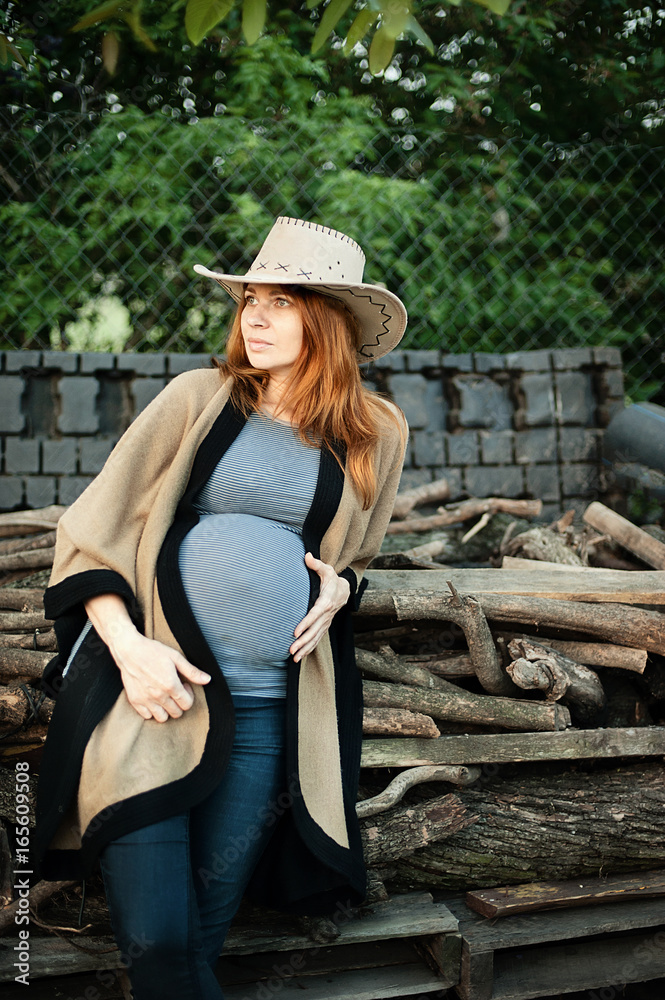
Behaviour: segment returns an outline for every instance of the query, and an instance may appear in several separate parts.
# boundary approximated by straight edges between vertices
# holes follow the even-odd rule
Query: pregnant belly
[[[286,660],[296,626],[306,614],[309,594],[309,577],[304,561],[305,548],[300,535],[274,521],[248,514],[226,513],[203,516],[182,541],[179,554],[180,570],[187,599],[203,634],[221,666],[229,664],[281,665]]]

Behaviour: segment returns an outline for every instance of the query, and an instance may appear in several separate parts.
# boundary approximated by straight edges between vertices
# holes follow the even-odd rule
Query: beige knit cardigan
[[[145,625],[145,635],[180,649],[164,616],[156,584],[156,566],[160,549],[188,482],[196,452],[229,399],[230,383],[215,369],[193,371],[176,377],[134,421],[115,448],[99,475],[62,517],[58,526],[55,558],[50,587],[87,570],[111,569],[122,576],[137,598]],[[201,759],[209,721],[204,687],[194,685],[195,704],[179,718],[160,723],[140,717],[122,692],[112,708],[93,731],[83,758],[77,802],[73,802],[50,846],[57,849],[77,849],[83,833],[97,816],[127,798],[187,776]],[[298,694],[298,765],[303,801],[312,819],[338,846],[349,847],[343,804],[331,649],[327,634],[300,666]],[[374,506],[364,511],[349,477],[345,477],[341,501],[322,542],[320,557],[340,572],[350,566],[359,581],[366,566],[379,549],[389,521],[401,473],[406,427],[397,408],[386,402],[385,418],[381,420],[375,462],[378,486]]]

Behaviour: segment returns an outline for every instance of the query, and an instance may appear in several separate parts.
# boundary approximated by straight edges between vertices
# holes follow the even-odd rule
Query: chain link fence
[[[94,116],[41,116],[14,108],[1,111],[0,170],[4,289],[0,304],[0,338],[4,347],[80,350],[213,352],[221,349],[232,306],[218,286],[193,274],[194,262],[241,274],[255,256],[275,216],[283,214],[307,218],[347,232],[367,250],[366,279],[384,283],[403,297],[411,316],[404,347],[441,349],[451,353],[613,345],[622,349],[630,397],[664,401],[663,311],[665,304],[665,231],[661,220],[665,172],[662,147],[622,145],[619,127],[612,129],[610,143],[600,140],[573,147],[556,147],[544,141],[511,140],[504,143],[396,128],[367,116],[331,124],[316,116],[252,121],[227,115],[184,121],[131,108]]]

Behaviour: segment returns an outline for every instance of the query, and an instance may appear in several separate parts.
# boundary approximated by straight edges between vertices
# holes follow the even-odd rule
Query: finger
[[[179,674],[186,678],[193,683],[201,685],[206,684],[211,680],[211,675],[201,670],[192,664],[183,657],[174,657],[174,662]]]

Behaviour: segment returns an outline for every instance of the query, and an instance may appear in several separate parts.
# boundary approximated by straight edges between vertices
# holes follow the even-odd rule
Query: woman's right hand
[[[147,638],[136,631],[136,635],[122,636],[110,648],[119,669],[129,703],[145,719],[154,719],[159,722],[165,722],[169,718],[178,718],[194,704],[194,698],[191,683],[204,684],[210,681],[210,676],[193,665],[179,652],[156,640]]]
[[[195,702],[191,684],[206,684],[211,680],[210,675],[191,664],[180,652],[158,641],[143,636],[132,622],[123,599],[117,594],[109,593],[96,596],[85,601],[86,611],[96,631],[108,647],[120,671],[127,698],[134,709],[146,720],[152,719],[161,722],[180,717]]]

